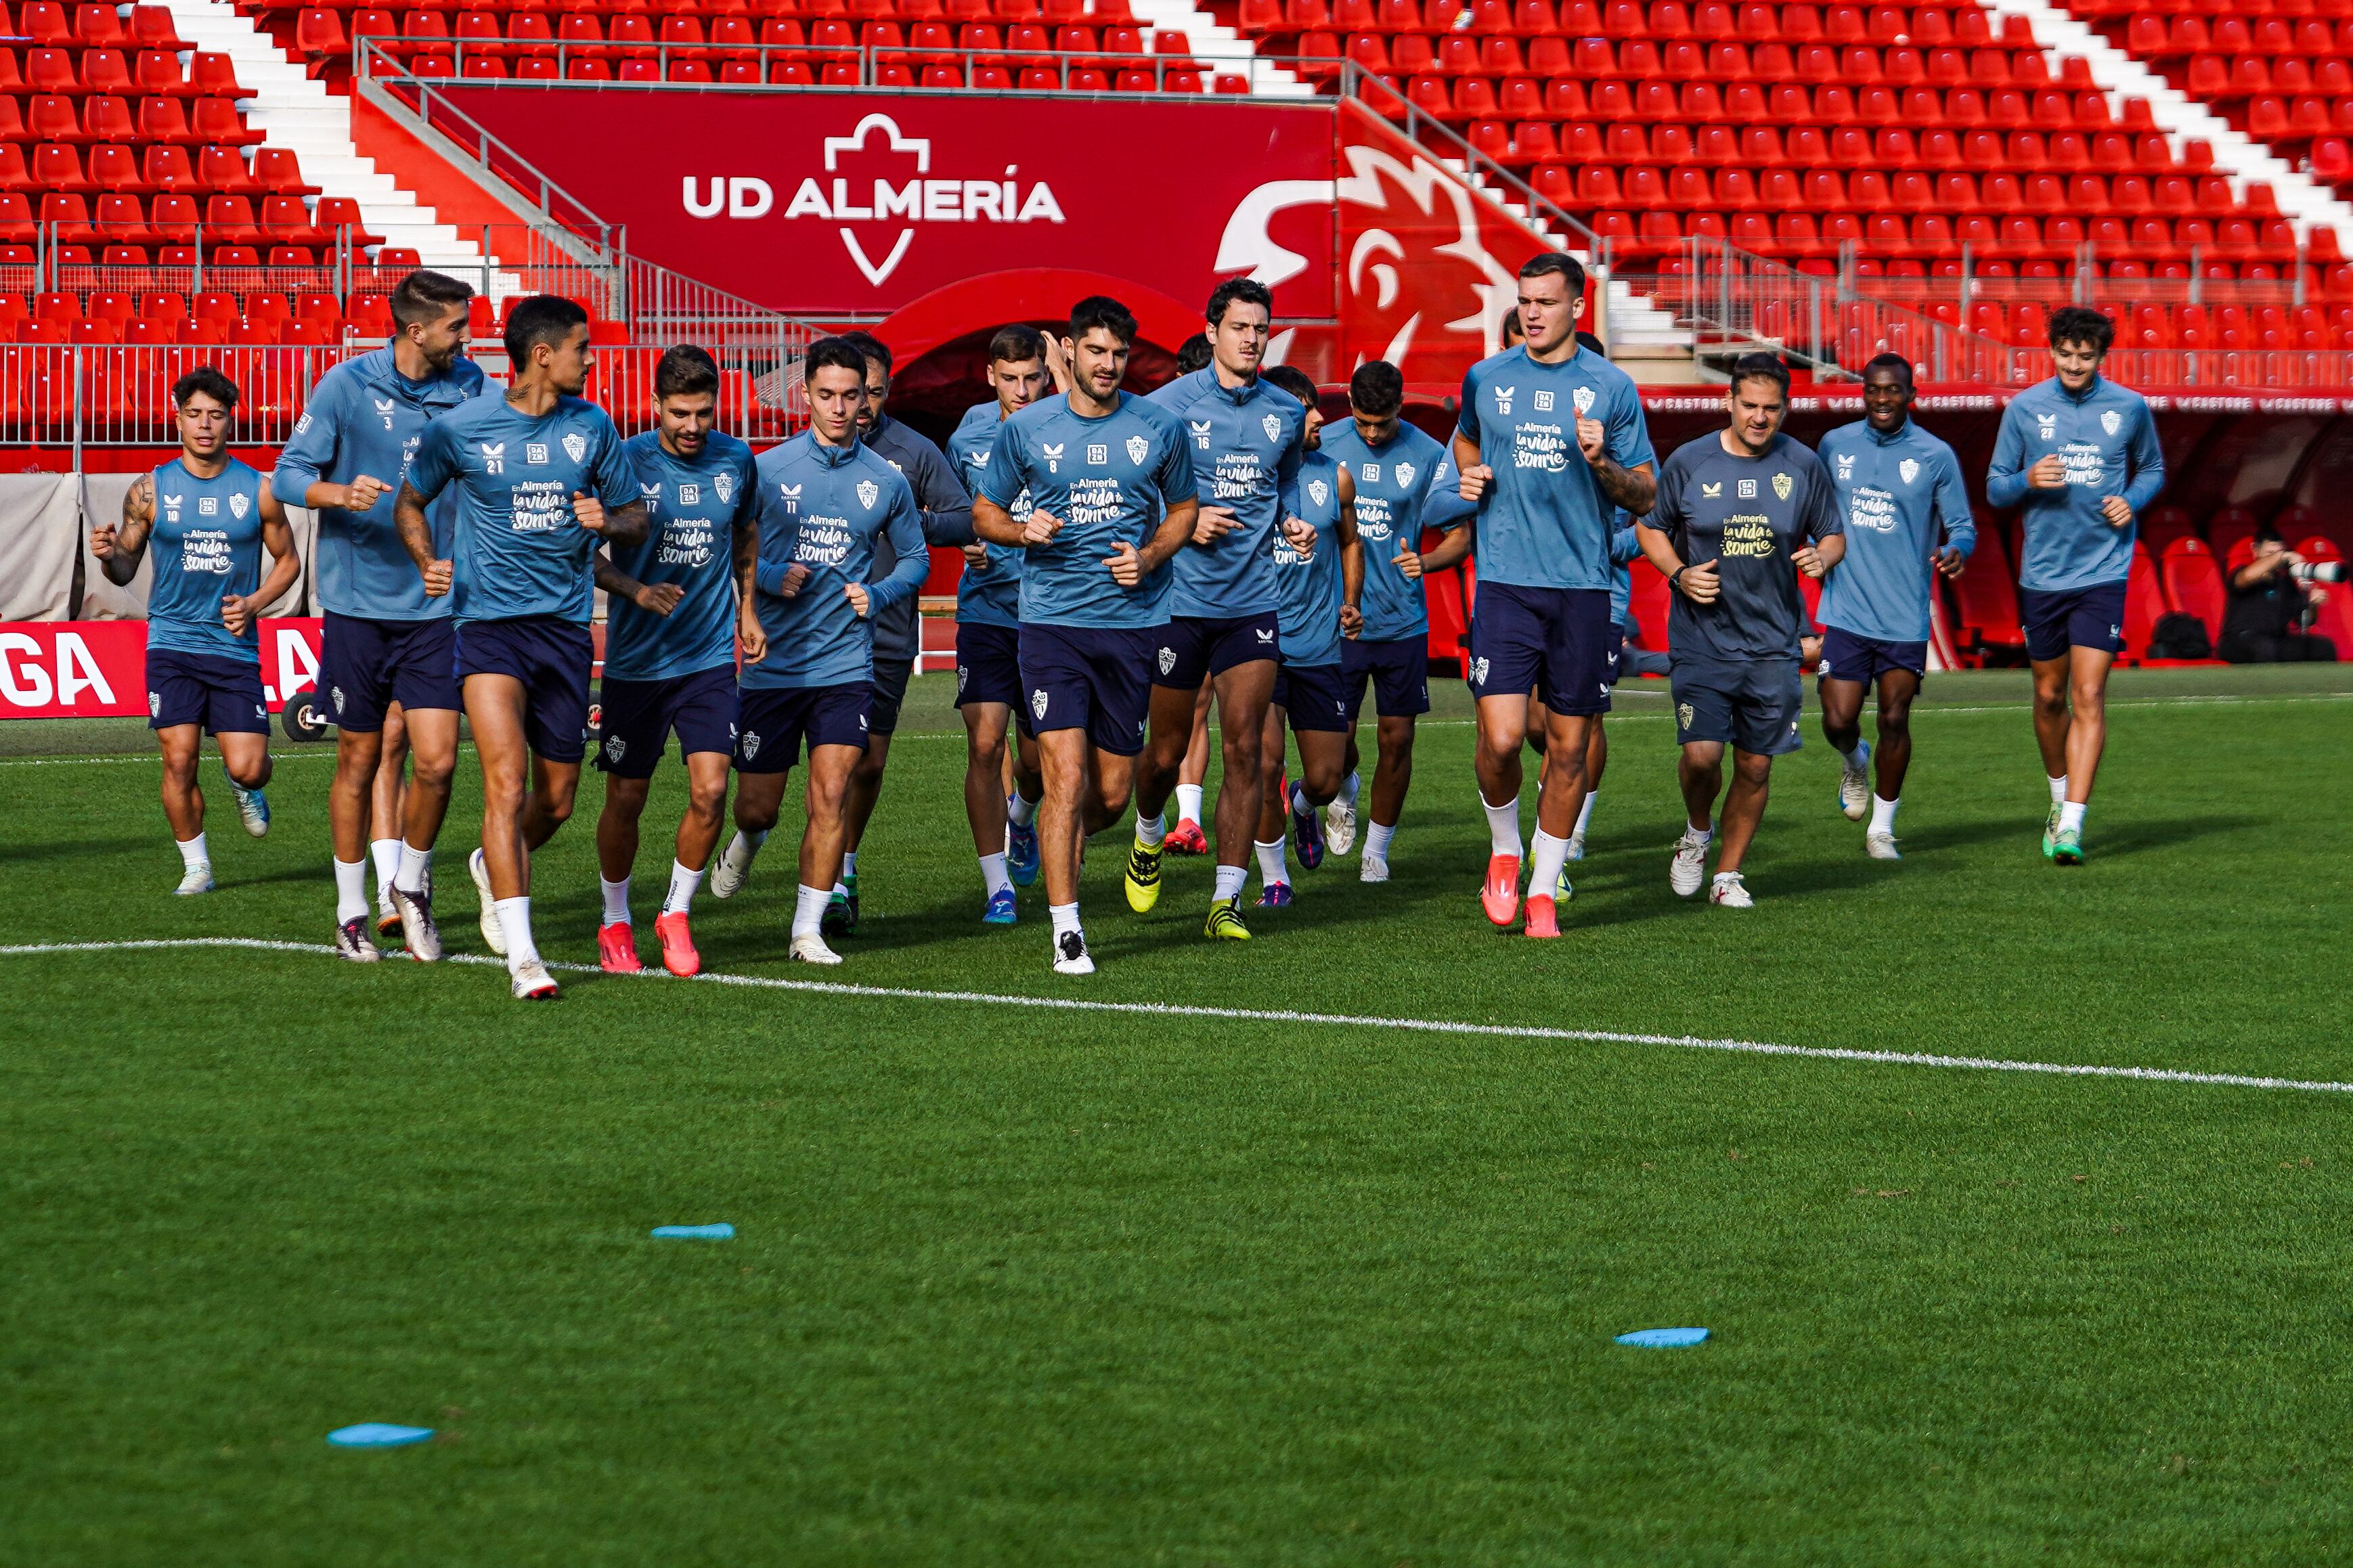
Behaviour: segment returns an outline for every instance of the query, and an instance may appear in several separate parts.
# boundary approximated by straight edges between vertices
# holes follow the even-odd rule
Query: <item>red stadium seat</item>
[[[2192,536],[2179,537],[2164,546],[2159,574],[2168,603],[2174,612],[2197,616],[2205,626],[2210,642],[2219,641],[2226,599],[2222,579],[2212,553],[2205,542]]]

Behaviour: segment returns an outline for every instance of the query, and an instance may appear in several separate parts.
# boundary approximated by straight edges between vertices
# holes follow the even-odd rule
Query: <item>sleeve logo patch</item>
[[[1140,435],[1128,437],[1124,447],[1131,462],[1141,466],[1145,460],[1151,447],[1148,439]]]
[[[576,463],[585,460],[587,447],[587,439],[585,435],[575,432],[565,435],[562,438],[562,445],[568,458]]]

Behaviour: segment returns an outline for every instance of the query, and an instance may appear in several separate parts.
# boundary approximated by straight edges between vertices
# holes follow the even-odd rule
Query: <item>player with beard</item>
[[[1175,415],[1120,390],[1136,331],[1134,315],[1115,300],[1095,295],[1074,305],[1065,346],[1071,381],[1068,393],[1031,404],[1001,423],[976,500],[976,531],[989,546],[1022,549],[1019,654],[1026,699],[1039,746],[1045,794],[1039,819],[1040,854],[1053,930],[1053,967],[1062,974],[1092,974],[1094,967],[1079,918],[1079,866],[1083,837],[1118,821],[1133,791],[1134,758],[1143,746],[1158,627],[1166,623],[1169,563],[1195,529],[1198,509],[1185,425]],[[1026,492],[1031,510],[1026,521],[1015,521],[1010,510]]]
[[[559,989],[536,951],[531,921],[531,855],[571,816],[583,757],[593,658],[594,561],[599,544],[627,549],[644,540],[648,521],[628,452],[608,415],[581,397],[595,362],[586,311],[567,298],[534,295],[510,309],[503,333],[513,379],[431,422],[403,482],[395,511],[400,536],[430,595],[453,599],[457,676],[483,771],[482,847],[470,858],[485,942],[506,958],[514,998],[552,999]],[[453,488],[459,498],[444,555],[427,510],[435,498]]]
[[[968,733],[965,798],[986,894],[983,922],[1009,925],[1017,920],[1015,888],[1034,883],[1039,867],[1035,819],[1043,790],[1037,744],[1020,685],[1018,639],[1021,551],[976,541],[965,546],[965,564],[959,581],[956,616],[957,700]],[[1015,323],[998,330],[988,345],[987,374],[994,397],[969,409],[948,442],[948,453],[968,493],[978,493],[1001,423],[1054,389],[1045,337],[1032,327]],[[1026,523],[1030,509],[1026,492],[1016,496],[1008,510],[1016,522]]]
[[[319,381],[270,479],[279,501],[316,510],[315,579],[322,616],[322,668],[317,686],[337,726],[336,768],[330,795],[338,951],[348,959],[374,962],[377,952],[365,929],[367,860],[375,860],[380,906],[400,926],[410,958],[436,962],[443,951],[431,910],[428,875],[433,847],[447,811],[457,752],[459,706],[450,598],[427,595],[395,525],[397,489],[429,423],[482,393],[484,375],[469,358],[470,287],[436,272],[420,269],[403,278],[389,296],[396,332],[388,346],[336,364]],[[433,510],[434,553],[447,555],[455,497]],[[414,778],[402,788],[403,764],[414,756]]]

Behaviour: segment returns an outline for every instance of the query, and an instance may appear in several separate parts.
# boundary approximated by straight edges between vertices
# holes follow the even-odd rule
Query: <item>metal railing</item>
[[[84,448],[167,446],[174,442],[168,390],[175,378],[200,365],[216,366],[240,388],[230,439],[237,447],[272,447],[287,439],[320,378],[337,363],[380,345],[354,341],[324,347],[194,344],[0,344],[0,446],[56,446],[72,450],[77,468]],[[736,346],[709,345],[722,366],[717,427],[748,441],[777,441],[805,425],[807,414],[798,375],[782,361]],[[668,342],[598,346],[586,395],[607,409],[625,434],[651,426],[653,370]],[[474,358],[494,382],[504,383],[509,368],[502,350],[486,345]]]

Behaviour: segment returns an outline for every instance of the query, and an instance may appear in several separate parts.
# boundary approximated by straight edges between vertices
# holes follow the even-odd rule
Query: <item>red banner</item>
[[[146,624],[142,621],[0,622],[0,719],[135,717],[147,715],[144,666]],[[260,621],[262,675],[266,698],[273,712],[282,707],[285,696],[310,689],[318,676],[322,622],[315,618],[272,618]]]
[[[1328,105],[1169,98],[1141,102],[945,94],[633,90],[625,87],[522,89],[511,85],[440,89],[456,106],[627,235],[631,253],[770,307],[804,313],[888,310],[975,274],[1036,267],[1081,267],[1130,278],[1189,303],[1222,277],[1253,272],[1276,289],[1278,315],[1333,316],[1333,124]],[[1229,244],[1235,225],[1256,244]]]

